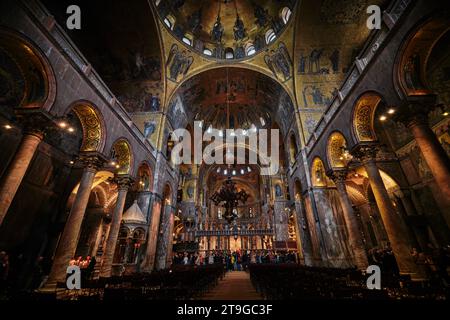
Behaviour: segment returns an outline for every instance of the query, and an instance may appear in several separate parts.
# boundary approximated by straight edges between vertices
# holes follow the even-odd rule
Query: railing
[[[101,97],[105,100],[110,107],[111,111],[115,113],[126,125],[146,146],[152,153],[156,150],[151,143],[146,139],[134,123],[132,119],[125,109],[84,56],[79,50],[66,33],[61,26],[57,24],[54,18],[42,4],[37,0],[30,0],[21,2],[31,16],[35,18],[48,33],[52,36],[54,41],[59,45],[61,49],[78,69],[98,92]]]
[[[392,29],[397,23],[413,0],[397,0],[392,2],[390,6],[383,14],[383,21],[385,22],[380,29],[372,32],[367,42],[348,73],[344,82],[339,89],[338,94],[334,98],[315,127],[307,142],[306,146],[308,154],[313,149],[314,145],[333,118],[342,106],[345,99],[354,89],[356,84],[362,75],[364,70],[370,65],[378,51],[385,43],[385,41]]]
[[[232,230],[199,230],[195,231],[195,236],[198,237],[207,236],[205,237],[216,236],[252,236],[273,235],[273,229],[256,229],[252,230],[239,230],[236,232]]]

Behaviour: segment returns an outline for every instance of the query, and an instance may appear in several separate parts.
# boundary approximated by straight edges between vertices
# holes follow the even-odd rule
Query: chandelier
[[[225,209],[223,216],[230,225],[237,217],[237,213],[235,210],[240,202],[244,204],[247,200],[249,196],[245,191],[246,190],[237,191],[236,185],[235,181],[234,183],[229,175],[227,179],[223,184],[219,191],[214,192],[210,199],[213,201],[216,206],[222,205]]]

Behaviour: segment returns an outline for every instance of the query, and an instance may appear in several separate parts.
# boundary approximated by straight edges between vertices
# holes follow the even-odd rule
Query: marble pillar
[[[434,133],[429,126],[427,116],[424,114],[416,114],[415,116],[411,117],[407,124],[422,154],[424,159],[428,166],[440,190],[443,195],[443,199],[446,199],[447,205],[450,205],[450,160],[435,134]]]
[[[408,240],[407,234],[402,226],[402,222],[394,207],[386,189],[375,160],[378,149],[372,145],[359,145],[352,150],[352,154],[361,161],[367,173],[372,190],[382,219],[385,229],[399,268],[402,274],[410,274],[412,278],[419,279],[424,277],[420,269],[415,263],[410,254],[412,247]]]
[[[158,232],[161,214],[162,200],[159,195],[153,194],[152,199],[152,204],[153,202],[151,213],[150,224],[148,230],[147,240],[144,259],[142,265],[142,270],[145,272],[150,272],[154,270],[155,263],[156,249],[158,237]]]
[[[298,232],[297,232],[300,243],[300,247],[297,249],[302,250],[302,255],[304,262],[304,264],[308,266],[312,266],[314,258],[313,255],[312,242],[305,210],[303,203],[299,200],[295,200],[296,219]]]
[[[286,200],[276,200],[274,203],[274,223],[275,241],[289,241],[289,233],[288,229],[289,219],[289,215],[288,217],[289,210],[287,210],[288,204]]]
[[[172,215],[172,209],[170,205],[167,204],[163,206],[160,225],[159,228],[157,243],[156,253],[155,270],[162,270],[166,268],[168,249],[169,246],[172,242],[172,238],[170,234],[171,226],[171,222],[173,222]],[[208,240],[210,239],[208,236]],[[210,248],[207,249],[210,250]]]
[[[5,217],[17,191],[22,181],[39,144],[43,138],[43,131],[39,130],[28,130],[24,135],[16,153],[10,164],[9,168],[6,172],[0,187],[0,225],[1,225]]]
[[[81,179],[72,207],[67,220],[56,250],[52,267],[46,285],[47,288],[55,286],[57,282],[61,282],[65,280],[67,267],[70,261],[74,256],[77,246],[81,227],[89,199],[95,176],[98,170],[98,168],[102,166],[105,160],[102,156],[95,152],[93,153],[80,154],[80,161],[84,167],[83,173]]]
[[[111,222],[110,231],[106,243],[100,273],[100,277],[109,277],[111,276],[113,260],[122,219],[123,212],[125,204],[126,197],[130,186],[133,180],[127,175],[114,177],[118,187],[118,194],[115,207],[114,208]]]
[[[355,212],[354,211],[350,200],[348,196],[345,183],[347,176],[347,172],[343,170],[335,170],[331,175],[331,177],[335,183],[341,205],[346,226],[351,253],[353,256],[354,262],[358,269],[362,270],[366,270],[368,263],[367,255],[362,237]]]

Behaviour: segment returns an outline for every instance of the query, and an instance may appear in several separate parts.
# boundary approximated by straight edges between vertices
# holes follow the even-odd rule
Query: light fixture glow
[[[76,130],[72,127],[69,127],[67,130],[72,133]]]
[[[394,114],[395,113],[395,109],[392,108],[388,110],[388,114]]]
[[[3,127],[8,130],[12,129],[12,126],[8,124],[7,124]]]
[[[67,123],[64,121],[60,121],[58,124],[59,127],[62,128],[66,128],[67,127]]]
[[[384,115],[383,115],[382,116],[381,115],[379,119],[380,121],[384,121],[388,118]]]

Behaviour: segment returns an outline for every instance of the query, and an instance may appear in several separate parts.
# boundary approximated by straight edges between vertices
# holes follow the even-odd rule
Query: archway
[[[376,93],[369,92],[362,95],[357,101],[354,108],[353,115],[353,132],[357,142],[373,142],[377,140],[377,138],[374,129],[374,119],[376,110],[382,99],[380,95]]]
[[[53,71],[44,55],[31,42],[15,32],[0,27],[0,71],[0,82],[2,85],[0,88],[1,104],[8,107],[12,112],[12,108],[20,107],[25,109],[36,108],[40,108],[47,111],[52,107],[56,94],[56,82]]]
[[[436,44],[450,29],[448,22],[450,14],[444,11],[426,21],[417,27],[409,36],[403,47],[399,52],[397,59],[397,63],[393,74],[396,75],[395,82],[400,87],[401,91],[406,97],[411,96],[421,96],[428,95],[433,93],[427,80],[426,73],[427,65],[433,49]]]
[[[106,136],[104,127],[103,120],[97,108],[91,103],[86,101],[85,101],[74,103],[69,110],[74,112],[78,119],[81,124],[83,132],[83,137],[82,144],[80,148],[80,152],[101,152],[103,148]],[[65,128],[67,125],[64,124],[64,122],[59,122],[60,127]]]
[[[128,142],[124,139],[119,139],[113,144],[110,155],[111,163],[114,167],[118,175],[127,175],[131,174],[132,170],[132,151],[130,146]]]
[[[289,147],[290,163],[293,164],[295,163],[297,155],[298,155],[298,147],[295,135],[294,133],[291,133],[289,141]]]
[[[327,155],[328,161],[330,168],[335,169],[341,169],[346,167],[350,156],[347,147],[347,143],[345,137],[341,133],[336,131],[331,134],[328,139],[327,150]]]

